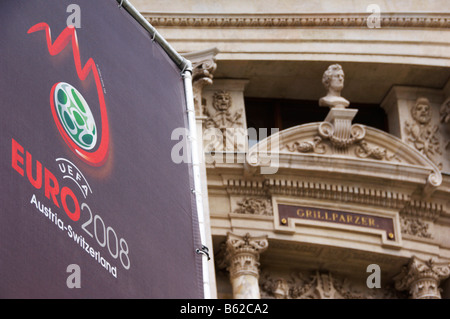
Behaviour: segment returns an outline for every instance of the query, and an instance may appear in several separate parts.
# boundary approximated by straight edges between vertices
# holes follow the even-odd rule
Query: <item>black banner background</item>
[[[201,255],[195,254],[195,248],[200,247],[195,207],[190,190],[193,184],[189,164],[173,164],[170,151],[176,142],[171,140],[172,130],[187,125],[183,80],[178,69],[161,48],[135,20],[113,0],[81,0],[77,1],[45,0],[22,1],[8,0],[2,2],[0,13],[0,104],[1,108],[0,145],[0,298],[201,298],[204,294],[201,279]],[[60,81],[73,85],[86,99],[99,130],[99,141],[104,140],[99,103],[99,97],[92,72],[84,81],[77,75],[72,44],[67,44],[59,54],[50,56],[45,30],[26,33],[34,25],[44,22],[49,25],[53,43],[67,26],[67,7],[74,3],[80,6],[81,27],[76,30],[82,67],[92,58],[100,75],[107,113],[109,139],[108,154],[103,164],[97,167],[85,162],[70,149],[55,125],[50,104],[51,86]],[[59,209],[45,193],[45,168],[56,177],[60,188],[67,187],[76,195],[80,206],[84,203],[90,208],[92,221],[85,228],[101,239],[108,235],[112,253],[83,230],[82,225],[90,220],[89,212],[84,208],[78,221],[71,220],[64,210],[58,193]],[[73,180],[63,177],[56,158],[66,158],[81,171],[93,192],[85,198]],[[112,274],[69,234],[68,225],[117,270],[117,278]],[[36,179],[36,160],[42,164],[42,186],[38,189],[31,184],[26,173],[26,152],[32,155],[32,173]],[[81,288],[68,288],[66,281],[70,274],[66,270],[69,264],[80,265]],[[24,170],[23,177],[13,166],[13,138],[24,150],[17,153],[21,159],[15,164]],[[63,229],[38,209],[44,206],[51,209],[64,224]],[[75,204],[69,200],[67,205],[73,212]],[[109,234],[103,234],[103,225]]]

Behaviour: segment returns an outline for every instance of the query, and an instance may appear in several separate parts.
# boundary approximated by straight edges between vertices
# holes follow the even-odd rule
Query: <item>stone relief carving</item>
[[[272,216],[273,214],[272,206],[270,198],[257,198],[251,197],[249,198],[245,198],[241,201],[237,203],[238,208],[233,211],[234,213],[243,214],[247,214],[267,216]]]
[[[436,157],[443,154],[440,149],[439,134],[438,136],[439,126],[431,124],[432,114],[432,110],[430,102],[425,98],[418,98],[415,104],[411,109],[411,114],[414,121],[405,121],[405,132],[407,136],[407,141],[412,145],[420,152],[437,165],[440,170],[443,166]]]
[[[370,147],[366,141],[360,141],[355,149],[355,153],[357,157],[362,158],[370,158],[378,160],[393,161],[401,162],[401,160],[394,154],[390,154],[386,149],[377,147]]]
[[[401,216],[400,220],[401,226],[401,232],[404,234],[412,235],[417,237],[424,238],[432,238],[432,236],[429,232],[429,226],[430,225],[418,218],[416,218]]]
[[[205,113],[208,117],[206,121],[206,128],[214,127],[217,128],[222,129],[238,125],[242,125],[242,115],[240,110],[232,114],[230,111],[232,104],[232,99],[230,93],[222,90],[223,91],[216,91],[213,96],[213,102],[212,104],[216,112],[212,114],[207,110],[205,110]]]
[[[205,124],[205,131],[204,135],[209,141],[204,149],[207,151],[236,151],[245,147],[245,139],[246,135],[243,126],[243,117],[242,110],[238,110],[234,112],[231,111],[232,105],[232,99],[230,93],[226,91],[216,91],[213,96],[213,100],[212,105],[215,112],[211,112],[205,107],[203,113],[207,118]]]
[[[357,141],[350,139],[340,141],[335,139],[334,146],[347,147],[353,143],[355,144],[354,153],[357,158],[368,158],[383,161],[390,161],[401,162],[400,158],[394,154],[389,152],[384,148],[375,146],[371,146],[364,140]],[[324,154],[331,153],[331,149],[332,149],[325,139],[320,136],[315,136],[312,141],[296,141],[285,146],[288,151],[296,153],[307,153]],[[329,144],[333,144],[332,139]]]
[[[322,139],[320,136],[316,136],[312,141],[297,141],[291,144],[286,145],[286,148],[291,152],[307,153],[311,152],[315,153],[322,154],[326,153],[326,149],[324,144],[322,143]]]
[[[318,271],[312,272],[294,272],[287,279],[282,277],[275,277],[267,271],[263,270],[260,278],[261,294],[262,298],[293,299],[370,299],[397,298],[405,297],[400,293],[399,295],[391,286],[387,286],[381,289],[371,289],[356,284],[350,280],[339,276],[335,276],[329,272],[322,272]]]

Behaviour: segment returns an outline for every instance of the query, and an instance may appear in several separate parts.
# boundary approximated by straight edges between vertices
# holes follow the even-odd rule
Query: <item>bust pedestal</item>
[[[352,125],[352,121],[358,111],[357,109],[332,108],[328,114],[324,122],[319,125],[319,133],[323,139],[329,139],[336,153],[346,154],[348,151],[348,147],[358,141],[362,140],[365,135],[365,130],[363,126],[358,124]]]

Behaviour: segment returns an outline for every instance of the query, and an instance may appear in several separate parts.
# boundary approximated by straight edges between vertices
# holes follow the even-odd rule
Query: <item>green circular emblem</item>
[[[96,145],[97,139],[97,130],[94,118],[88,104],[78,90],[68,83],[61,82],[56,85],[54,93],[55,108],[60,122],[67,133],[78,146],[85,150],[91,150]]]

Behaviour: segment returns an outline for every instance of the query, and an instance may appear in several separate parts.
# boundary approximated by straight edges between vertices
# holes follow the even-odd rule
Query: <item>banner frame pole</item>
[[[157,42],[164,50],[170,57],[177,66],[182,72],[190,66],[190,62],[176,51],[159,33],[141,14],[128,0],[115,0],[119,3],[119,7],[123,7],[129,14],[134,17],[136,21],[144,27],[148,31],[151,36],[152,40]]]

